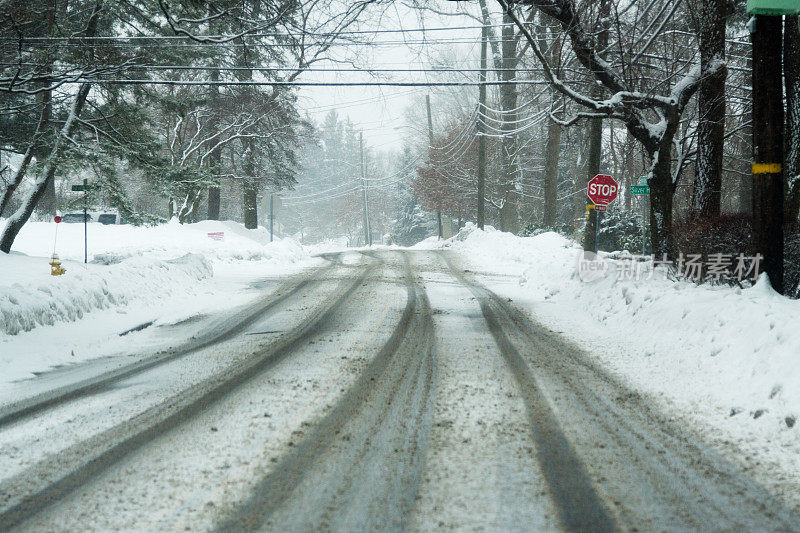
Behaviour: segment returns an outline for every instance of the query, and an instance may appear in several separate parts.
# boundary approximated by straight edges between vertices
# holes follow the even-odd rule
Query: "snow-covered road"
[[[189,339],[184,346],[135,358],[100,360],[16,387],[0,408],[0,530],[56,531],[67,530],[426,530],[441,529],[526,531],[573,530],[799,530],[800,517],[699,439],[607,373],[575,345],[541,325],[523,310],[484,287],[452,252],[385,250],[325,255],[326,264],[286,279],[243,307],[208,320],[209,332]]]

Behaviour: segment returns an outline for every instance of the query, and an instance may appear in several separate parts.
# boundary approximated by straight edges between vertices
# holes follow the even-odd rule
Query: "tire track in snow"
[[[100,474],[122,458],[193,417],[232,391],[290,355],[301,343],[323,331],[334,314],[377,267],[378,262],[356,267],[357,275],[346,281],[300,324],[260,352],[152,407],[127,421],[66,449],[0,484],[0,530],[4,531],[12,528]]]
[[[392,335],[359,378],[332,410],[257,486],[250,498],[224,516],[216,527],[217,531],[250,531],[261,528],[287,530],[402,530],[408,527],[420,481],[430,431],[433,382],[435,378],[434,332],[427,295],[414,274],[407,254],[402,254],[407,288],[407,303],[402,316]]]
[[[530,382],[527,386],[537,388],[543,402],[548,402],[551,416],[561,420],[571,436],[567,441],[579,451],[607,502],[614,504],[616,526],[631,530],[800,531],[800,518],[775,497],[693,436],[680,429],[617,379],[608,374],[561,337],[538,326],[523,312],[466,276],[449,254],[442,254],[454,276],[472,288],[489,322],[495,321],[500,340],[516,353],[517,364],[535,368],[537,378],[529,369]],[[522,347],[522,354],[515,349],[510,337]]]
[[[447,253],[442,256],[456,279],[469,288],[478,301],[489,329],[509,368],[513,374],[521,390],[533,432],[537,456],[563,526],[568,531],[612,532],[618,529],[612,516],[598,495],[581,460],[572,445],[565,436],[555,415],[527,364],[504,330],[503,323],[510,321],[504,309],[498,305],[499,297],[466,277]]]

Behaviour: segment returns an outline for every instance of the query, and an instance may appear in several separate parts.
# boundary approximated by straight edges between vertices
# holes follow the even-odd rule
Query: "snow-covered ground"
[[[634,388],[654,398],[670,413],[722,450],[735,453],[744,466],[786,483],[774,488],[798,503],[799,496],[784,491],[800,482],[800,424],[794,425],[800,411],[800,302],[776,294],[763,278],[751,288],[744,289],[674,280],[658,274],[619,280],[614,271],[625,271],[624,261],[606,258],[610,265],[610,273],[592,282],[581,281],[577,266],[581,250],[577,244],[553,232],[531,237],[519,237],[489,228],[484,232],[470,225],[449,241],[426,240],[417,248],[446,248],[458,252],[492,290],[528,308],[537,320],[570,338]]]
[[[63,261],[66,274],[51,277],[49,261],[53,251],[56,223],[30,222],[21,230],[10,255],[0,254],[0,386],[59,365],[68,364],[123,351],[125,339],[118,334],[145,323],[166,324],[244,304],[259,293],[246,288],[255,280],[289,274],[314,263],[307,250],[294,240],[280,238],[271,243],[266,229],[248,230],[238,223],[208,221],[183,225],[172,223],[153,227],[89,224],[89,263],[84,265],[84,229],[82,224],[59,224],[55,250]],[[137,347],[147,346],[147,338],[140,338]],[[211,238],[209,234],[222,233],[222,240]]]
[[[672,418],[751,471],[754,477],[798,506],[800,498],[800,428],[795,422],[800,413],[800,329],[795,326],[800,313],[800,302],[777,295],[764,280],[747,289],[681,281],[658,275],[619,280],[614,271],[625,271],[630,262],[605,256],[610,271],[591,282],[582,281],[577,269],[581,249],[573,242],[552,232],[525,238],[489,229],[480,231],[470,224],[451,240],[420,242],[419,248],[446,248],[458,252],[489,288],[528,309],[535,319],[579,344],[607,369],[656,402]],[[289,239],[270,242],[266,230],[247,230],[231,222],[205,222],[196,224],[147,227],[90,225],[90,264],[83,265],[83,225],[61,224],[56,250],[65,260],[66,275],[50,277],[48,264],[56,225],[36,222],[25,226],[11,255],[0,256],[0,388],[55,366],[126,352],[132,338],[119,334],[145,323],[177,324],[191,317],[216,314],[247,303],[262,292],[251,289],[256,280],[281,277],[322,261],[309,254],[343,248],[344,243],[330,242],[308,249]],[[133,334],[137,350],[159,349],[166,339],[149,328]],[[358,253],[342,256],[346,265],[360,260]],[[207,234],[225,232],[223,241],[213,239]],[[175,328],[186,337],[192,328]]]

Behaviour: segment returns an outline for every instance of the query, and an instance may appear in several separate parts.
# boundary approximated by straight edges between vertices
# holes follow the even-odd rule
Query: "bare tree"
[[[676,249],[672,232],[673,198],[680,172],[686,163],[685,148],[676,138],[683,115],[691,99],[701,84],[701,64],[692,61],[678,63],[679,71],[668,77],[654,80],[650,86],[637,88],[630,76],[658,37],[671,22],[679,3],[653,0],[649,7],[660,7],[661,18],[650,25],[647,34],[622,31],[623,14],[618,11],[612,16],[617,22],[616,43],[608,48],[615,51],[615,57],[604,60],[594,39],[583,21],[574,0],[526,0],[520,4],[537,8],[557,22],[570,42],[577,61],[611,95],[603,100],[572,87],[554,72],[533,36],[517,13],[516,5],[504,0],[497,0],[525,36],[531,49],[542,64],[545,76],[560,93],[587,109],[562,123],[569,125],[582,118],[609,118],[622,121],[630,133],[644,148],[650,159],[651,210],[650,221],[652,250],[657,254],[675,255]],[[677,165],[673,168],[672,157],[674,149],[679,152]],[[629,26],[634,29],[638,20],[631,20]],[[714,70],[710,69],[705,75],[712,75]],[[725,64],[717,64],[717,68],[723,68]]]

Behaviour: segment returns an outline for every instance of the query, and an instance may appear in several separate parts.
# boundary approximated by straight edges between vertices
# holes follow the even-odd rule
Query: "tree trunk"
[[[27,221],[47,188],[49,182],[53,180],[59,160],[65,138],[70,136],[75,128],[76,122],[81,113],[91,88],[91,84],[85,83],[80,85],[65,123],[55,137],[51,151],[45,163],[42,173],[20,208],[10,217],[0,239],[0,251],[9,253],[17,234]]]
[[[674,187],[671,169],[672,140],[674,135],[666,133],[659,150],[651,155],[653,162],[650,178],[648,182],[650,189],[650,236],[652,253],[660,260],[664,255],[671,259],[675,258],[677,253],[675,241],[672,230]]]
[[[208,207],[207,218],[210,220],[219,220],[220,216],[220,190],[219,186],[210,186],[208,192]],[[210,105],[213,116],[217,117],[219,112],[219,87],[213,83],[219,81],[219,71],[211,70],[210,77],[212,83],[209,87],[209,93]],[[208,165],[214,173],[219,173],[219,168],[222,158],[222,147],[216,147],[212,151],[208,158]],[[212,133],[216,133],[217,122],[212,120]],[[213,22],[210,27],[213,29],[217,27]],[[217,66],[220,66],[218,59]]]
[[[587,182],[600,172],[602,153],[602,137],[603,123],[601,118],[590,119],[589,126],[589,149],[587,171]],[[609,0],[601,0],[599,9],[598,32],[598,41],[597,46],[599,50],[604,51],[608,44],[608,19],[610,12]],[[584,241],[584,250],[594,252],[597,248],[596,237],[598,221],[598,212],[592,208],[589,214],[585,228]],[[602,99],[604,90],[598,84],[593,92],[593,96],[598,99]]]
[[[56,203],[55,180],[53,179],[46,184],[45,189],[36,207],[38,212],[53,216],[56,211]],[[42,136],[46,138],[47,129],[51,127],[53,111],[52,90],[45,90],[37,96],[40,102],[42,109],[41,122],[42,130],[41,128]],[[47,19],[46,36],[52,36],[55,24],[56,8],[56,0],[48,0],[46,15]],[[47,156],[47,149],[46,142],[38,143],[37,149],[33,155],[39,161],[43,161]],[[46,72],[52,75],[53,71],[53,65],[55,58],[48,54]]]
[[[244,224],[246,229],[257,229],[258,225],[257,214],[257,189],[252,183],[248,183],[245,187],[243,196],[244,206]]]
[[[602,135],[603,121],[599,118],[594,118],[589,120],[589,141],[587,171],[587,182],[600,173],[600,169],[602,156]],[[589,214],[585,228],[584,241],[584,250],[593,252],[597,249],[596,236],[598,220],[598,212],[592,208]]]
[[[56,202],[55,179],[51,179],[46,185],[41,198],[37,205],[37,211],[41,214],[54,215],[56,211]],[[42,108],[42,119],[44,123],[45,130],[52,121],[52,91],[45,91],[40,95]],[[35,154],[38,160],[42,159],[46,156],[40,152],[39,154]],[[40,150],[46,147],[40,146]]]
[[[576,235],[584,223],[586,216],[585,207],[586,203],[585,199],[586,195],[581,193],[584,185],[584,180],[581,178],[582,170],[577,160],[573,160],[571,167],[571,174],[573,177],[573,225]]]
[[[705,0],[700,3],[700,53],[702,78],[698,94],[698,148],[692,210],[697,215],[704,217],[720,216],[721,208],[721,195],[725,125],[725,83],[727,75],[727,69],[718,65],[725,62],[725,37],[727,10],[726,0]]]
[[[257,229],[258,225],[257,186],[255,178],[255,146],[251,138],[246,141],[248,146],[245,158],[246,163],[244,169],[247,176],[244,181],[243,201],[244,221],[245,228],[250,229]]]
[[[503,122],[501,126],[502,133],[501,152],[501,176],[503,203],[500,214],[500,222],[501,230],[513,233],[518,233],[519,216],[518,212],[517,171],[516,136],[514,131],[517,127],[516,120],[517,94],[516,85],[510,82],[516,78],[517,54],[517,42],[513,20],[505,13],[503,17],[502,42],[502,51],[500,79],[507,83],[500,85],[502,117]]]
[[[547,141],[545,152],[544,193],[544,209],[543,222],[545,227],[552,228],[556,225],[558,208],[557,199],[558,176],[562,127],[552,120],[548,122]],[[550,62],[553,67],[559,69],[561,60],[561,49],[554,31],[549,41],[550,51]],[[548,34],[546,26],[542,25],[539,31],[543,36]],[[559,102],[554,93],[552,100],[553,105]],[[540,14],[540,21],[544,17]]]
[[[634,163],[635,155],[635,148],[634,139],[627,130],[623,147],[622,168],[626,188],[625,203],[625,210],[631,210],[634,196],[630,194],[630,186],[638,183],[638,177],[635,172],[635,167]]]
[[[558,171],[560,151],[561,133],[561,126],[551,120],[548,125],[546,146],[545,153],[544,192],[544,226],[547,228],[552,228],[556,225],[557,213],[557,193]]]
[[[208,196],[208,209],[207,218],[210,220],[220,220],[220,213],[221,197],[220,188],[217,186],[209,187]]]
[[[784,76],[786,95],[786,135],[785,174],[787,185],[787,194],[785,214],[786,221],[790,223],[796,223],[800,214],[800,29],[798,25],[798,16],[786,16],[785,21],[784,46],[783,50],[784,58]]]

